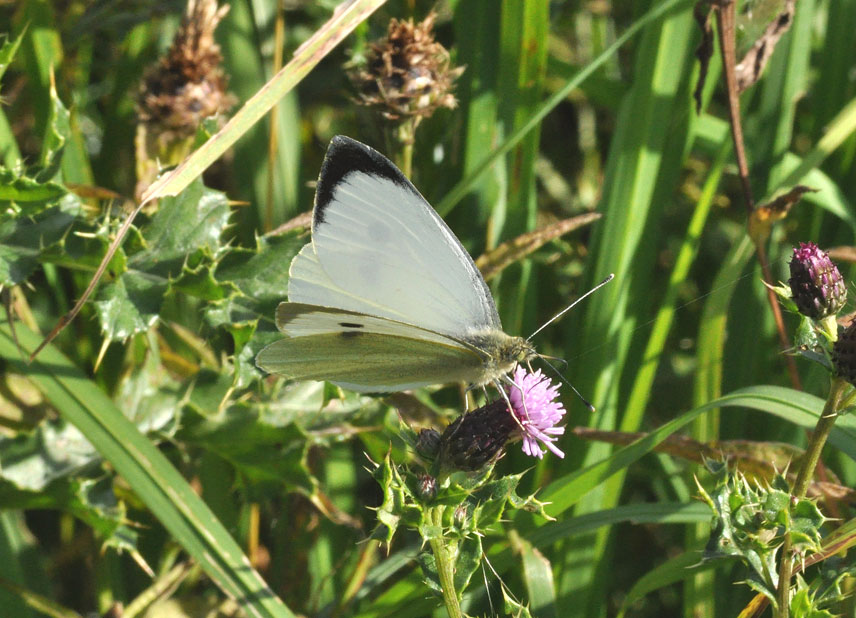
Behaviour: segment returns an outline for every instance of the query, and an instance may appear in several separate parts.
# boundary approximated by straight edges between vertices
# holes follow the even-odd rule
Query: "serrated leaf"
[[[224,418],[208,419],[191,411],[184,416],[182,427],[177,437],[187,442],[201,446],[228,461],[251,483],[282,485],[289,490],[312,494],[317,484],[313,476],[309,473],[306,458],[310,443],[305,433],[296,425],[274,426],[262,419],[246,406],[236,405],[227,410]]]
[[[254,364],[255,355],[265,346],[281,338],[274,325],[274,312],[277,304],[287,298],[288,267],[292,259],[306,242],[293,234],[258,239],[257,250],[236,249],[229,252],[219,263],[213,275],[214,279],[225,289],[230,288],[237,290],[223,298],[209,303],[205,310],[205,321],[214,328],[223,328],[232,335],[235,346],[236,356],[246,346],[253,351],[252,356],[241,354],[247,360],[240,368],[247,377],[260,375]],[[262,327],[258,328],[261,320]]]
[[[230,214],[229,204],[224,194],[207,188],[197,179],[180,195],[162,200],[159,209],[150,222],[140,231],[144,249],[126,258],[128,270],[111,283],[100,288],[95,304],[103,333],[108,340],[122,340],[134,334],[147,331],[157,322],[165,294],[175,285],[175,290],[191,290],[203,297],[222,297],[225,293],[210,274],[214,258],[222,251],[220,237]]]
[[[373,471],[373,476],[380,486],[383,498],[381,505],[376,508],[377,524],[370,538],[379,540],[389,548],[392,540],[397,530],[401,517],[398,513],[399,507],[404,502],[400,487],[396,486],[394,480],[393,465],[388,453],[382,463],[376,465]]]
[[[71,269],[80,269],[93,272],[106,254],[110,243],[106,233],[102,233],[84,226],[81,230],[76,229],[71,233],[65,235],[56,243],[42,251],[39,260],[44,263],[49,263]],[[107,272],[114,276],[118,276],[127,269],[127,257],[121,246],[115,253],[107,268]],[[129,235],[135,235],[134,227],[130,229]],[[74,233],[79,231],[83,234]]]
[[[272,312],[276,305],[287,298],[288,270],[292,259],[306,243],[305,238],[299,238],[296,233],[276,237],[260,238],[256,250],[235,250],[223,259],[218,267],[215,276],[219,282],[232,282],[244,295],[253,299],[260,311],[270,311],[273,319]]]
[[[206,308],[204,316],[207,323],[214,328],[222,327],[228,330],[235,328],[241,329],[250,326],[255,327],[259,320],[259,314],[254,311],[252,300],[239,293],[229,295],[223,299],[210,302]],[[283,337],[274,329],[272,322],[273,318],[271,313],[271,324],[267,331],[268,337],[264,344],[257,346],[260,350],[265,345]]]
[[[835,618],[835,615],[826,610],[818,609],[815,604],[815,601],[808,588],[803,588],[795,593],[790,602],[790,615],[794,618]]]
[[[203,263],[192,267],[188,263],[184,265],[179,275],[171,281],[171,287],[186,294],[208,301],[222,300],[228,292],[226,286],[220,284],[214,277],[214,265],[210,263]]]
[[[480,535],[473,534],[468,536],[458,543],[457,554],[454,564],[454,583],[459,595],[464,592],[469,584],[471,578],[478,568],[481,563],[483,555],[483,550]]]
[[[207,250],[211,256],[217,256],[222,248],[220,238],[231,213],[225,193],[206,188],[198,178],[176,197],[162,198],[157,212],[142,232],[146,246],[145,250],[131,257],[129,261],[133,268],[169,276],[178,276],[187,256],[198,250]]]
[[[59,204],[37,213],[6,216],[0,219],[0,286],[11,286],[23,282],[32,272],[38,264],[40,256],[45,248],[59,241],[73,223],[80,210],[80,201],[69,193]]]
[[[473,493],[468,501],[472,505],[474,525],[479,529],[485,529],[498,522],[511,498],[515,493],[516,488],[523,475],[510,475],[486,483],[483,487]]]
[[[0,81],[5,73],[5,72],[15,55],[26,31],[26,26],[14,40],[9,40],[8,32],[0,34],[0,58]]]
[[[100,288],[97,299],[94,303],[105,337],[111,340],[123,340],[139,332],[144,332],[156,323],[163,298],[168,286],[165,281],[153,279],[135,271],[128,271],[113,282]]]
[[[60,168],[62,155],[65,145],[71,134],[70,119],[70,114],[67,108],[63,104],[56,91],[55,85],[52,80],[50,90],[49,113],[39,161],[39,170],[35,179],[45,182],[49,181],[56,176]]]
[[[66,188],[55,182],[40,182],[32,178],[27,177],[6,168],[0,166],[0,206],[5,208],[13,205],[25,209],[29,214],[33,214],[45,205],[53,203],[68,192]]]
[[[127,526],[124,505],[116,500],[112,485],[112,479],[104,476],[98,479],[90,479],[69,476],[55,479],[38,490],[20,486],[6,478],[0,479],[0,500],[6,509],[51,509],[69,513],[91,527],[103,543],[121,549],[132,550],[136,549],[136,533]]]
[[[523,604],[511,596],[509,592],[503,584],[502,591],[504,603],[504,609],[505,613],[514,618],[532,618],[532,616],[527,605]]]

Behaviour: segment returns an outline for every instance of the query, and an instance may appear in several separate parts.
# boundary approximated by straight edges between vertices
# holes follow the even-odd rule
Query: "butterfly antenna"
[[[540,360],[546,363],[551,368],[558,378],[571,388],[576,395],[589,410],[593,413],[597,410],[588,400],[584,398],[578,390],[559,372],[553,364],[548,361],[545,357],[538,355]]]
[[[563,358],[558,357],[549,355],[544,355],[538,354],[538,357],[544,359],[557,362],[562,364],[566,369],[568,366],[568,361]]]
[[[571,309],[587,297],[608,283],[614,278],[614,274],[610,274],[610,275],[591,289],[577,299],[541,326],[527,338],[527,342],[530,340],[536,335],[549,325],[560,318]]]

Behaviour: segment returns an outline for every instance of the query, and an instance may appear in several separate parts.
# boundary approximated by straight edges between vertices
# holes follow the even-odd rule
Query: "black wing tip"
[[[385,178],[401,186],[412,187],[411,183],[401,171],[386,157],[376,150],[347,136],[338,135],[333,137],[328,147],[317,184],[314,217],[314,224],[323,223],[324,210],[332,199],[335,188],[349,173],[356,171]]]

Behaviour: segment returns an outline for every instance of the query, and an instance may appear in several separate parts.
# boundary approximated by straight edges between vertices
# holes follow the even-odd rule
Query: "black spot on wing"
[[[352,339],[359,336],[363,334],[362,331],[356,330],[349,330],[347,331],[341,331],[340,336],[344,339]]]
[[[346,136],[335,136],[330,143],[321,170],[317,186],[314,214],[314,221],[316,225],[324,222],[324,210],[332,199],[337,185],[351,172],[360,172],[390,180],[401,187],[409,189],[418,195],[418,192],[404,175],[389,159],[370,147]]]
[[[354,329],[364,328],[364,325],[359,323],[341,322],[340,321],[339,325],[345,328],[356,328]]]

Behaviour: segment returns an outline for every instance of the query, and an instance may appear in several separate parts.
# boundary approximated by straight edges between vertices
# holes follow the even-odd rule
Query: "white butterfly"
[[[537,355],[529,340],[504,334],[491,292],[467,251],[435,211],[396,166],[377,151],[348,137],[338,136],[331,141],[318,181],[312,224],[312,239],[291,262],[288,299],[277,307],[276,326],[287,337],[264,348],[257,356],[257,365],[268,372],[302,380],[326,380],[357,392],[389,392],[436,384],[463,382],[476,386],[499,382],[518,364]]]

